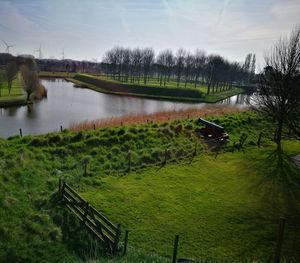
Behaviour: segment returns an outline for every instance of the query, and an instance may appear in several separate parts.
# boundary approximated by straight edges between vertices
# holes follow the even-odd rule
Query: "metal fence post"
[[[19,128],[20,137],[22,137],[22,130],[23,129]]]

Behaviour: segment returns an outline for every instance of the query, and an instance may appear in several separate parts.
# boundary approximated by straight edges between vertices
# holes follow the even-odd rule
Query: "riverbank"
[[[72,78],[78,73],[68,72],[70,73],[66,72],[53,72],[45,71],[41,71],[37,73],[40,78]]]
[[[129,84],[119,83],[112,81],[107,80],[100,77],[90,75],[82,74],[78,74],[71,78],[66,78],[67,81],[71,81],[75,84],[84,88],[88,88],[99,92],[118,95],[140,97],[162,100],[166,100],[183,102],[196,103],[201,102],[214,103],[243,92],[243,89],[239,88],[234,88],[230,90],[216,93],[217,94],[209,95],[205,94],[201,89],[185,88],[175,88],[156,86],[149,86],[134,84]]]
[[[196,119],[201,117],[218,116],[218,115],[231,114],[242,112],[251,111],[248,107],[239,108],[235,107],[231,107],[220,105],[208,105],[201,108],[192,108],[180,110],[165,111],[149,114],[130,114],[122,116],[103,119],[81,121],[72,123],[69,128],[72,131],[79,131],[96,129],[103,128],[107,128],[116,127],[122,125],[146,124],[150,122],[154,122],[159,123],[192,118]]]
[[[147,261],[147,254],[154,252],[170,260],[175,233],[180,235],[178,257],[185,257],[217,262],[265,262],[272,258],[275,250],[278,217],[284,215],[288,218],[282,256],[288,262],[298,262],[300,258],[298,237],[299,211],[292,208],[291,204],[295,204],[299,209],[299,196],[288,195],[292,189],[284,191],[285,184],[273,180],[272,175],[276,167],[271,157],[276,145],[265,134],[261,141],[261,147],[257,147],[256,142],[261,131],[268,133],[273,125],[252,112],[243,112],[208,117],[209,120],[225,127],[231,141],[216,157],[215,153],[207,151],[206,145],[197,135],[197,131],[200,127],[195,118],[187,118],[159,123],[151,122],[144,124],[130,125],[77,132],[66,131],[37,136],[12,137],[6,140],[0,138],[0,152],[2,157],[0,164],[0,231],[3,238],[0,248],[0,262],[82,262],[80,256],[94,255],[86,242],[88,236],[81,230],[79,222],[60,206],[56,199],[58,179],[62,178],[95,207],[114,222],[122,224],[122,240],[124,240],[124,230],[129,229],[129,245],[142,251],[146,262],[164,262],[162,259]],[[286,140],[282,143],[288,157],[296,155],[300,150],[300,142]],[[239,140],[242,133],[248,136],[242,151],[232,151],[234,143]],[[134,263],[141,263],[141,258],[132,259],[130,254],[122,258]],[[128,169],[128,149],[131,153],[131,173]],[[289,168],[289,178],[293,178],[294,166]],[[86,175],[84,173],[84,159],[88,162]],[[106,262],[106,259],[99,258],[99,262]]]

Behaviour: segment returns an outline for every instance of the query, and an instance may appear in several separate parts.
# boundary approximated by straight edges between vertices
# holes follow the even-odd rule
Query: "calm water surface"
[[[103,94],[91,90],[74,87],[73,83],[60,79],[55,79],[51,80],[42,80],[42,84],[48,89],[48,98],[34,103],[33,105],[18,107],[6,108],[8,109],[0,108],[0,137],[8,137],[19,133],[19,128],[22,128],[24,135],[29,134],[40,134],[59,130],[61,125],[65,128],[69,127],[70,123],[86,120],[100,119],[130,114],[149,113],[170,110],[178,110],[193,107],[204,107],[207,103],[199,103],[195,104],[163,101],[140,98]],[[223,104],[239,107],[245,106],[248,95],[237,95],[220,102]]]

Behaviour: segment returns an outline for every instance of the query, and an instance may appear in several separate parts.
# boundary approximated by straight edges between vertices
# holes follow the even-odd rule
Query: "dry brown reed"
[[[141,124],[149,122],[165,122],[178,119],[195,118],[232,113],[248,111],[250,109],[246,107],[241,108],[219,105],[210,105],[200,108],[190,108],[182,110],[165,111],[149,114],[132,114],[104,119],[90,120],[72,123],[69,128],[72,131],[77,131],[97,129],[101,128],[121,126],[133,124]]]

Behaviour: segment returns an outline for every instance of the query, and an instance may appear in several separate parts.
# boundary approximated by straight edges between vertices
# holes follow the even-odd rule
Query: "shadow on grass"
[[[261,204],[261,219],[267,222],[273,223],[277,222],[280,217],[286,217],[288,220],[288,224],[300,228],[300,171],[291,160],[291,158],[284,152],[281,150],[272,150],[257,158],[257,156],[248,162],[253,164],[249,168],[253,171],[260,171],[260,177],[253,181],[249,191],[258,196]]]

